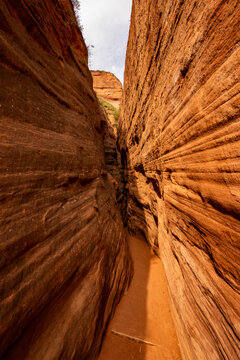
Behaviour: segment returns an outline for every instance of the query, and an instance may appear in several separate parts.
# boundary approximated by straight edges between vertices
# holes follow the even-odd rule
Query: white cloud
[[[91,45],[95,47],[91,49],[92,55],[90,58],[90,65],[91,69],[100,70],[111,71],[123,82],[124,65],[130,20],[131,4],[131,0],[81,0],[80,5],[80,17],[83,28],[83,34],[87,45]]]

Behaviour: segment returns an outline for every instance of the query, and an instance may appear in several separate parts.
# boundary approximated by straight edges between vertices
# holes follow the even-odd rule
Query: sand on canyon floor
[[[102,360],[180,360],[181,358],[179,347],[169,305],[169,298],[167,286],[167,282],[161,260],[152,253],[150,249],[144,241],[128,235],[129,244],[134,264],[134,276],[130,287],[122,299],[111,322],[110,322],[99,359]]]

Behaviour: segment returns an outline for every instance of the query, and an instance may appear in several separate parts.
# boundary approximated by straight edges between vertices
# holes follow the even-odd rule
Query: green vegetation
[[[109,103],[107,101],[100,97],[98,97],[99,103],[105,108],[107,112],[113,115],[114,115],[115,120],[118,120],[119,116],[119,111],[116,107]]]
[[[72,10],[73,9],[67,9],[66,12],[67,18],[65,23],[64,24],[66,27],[71,26],[73,26],[77,24],[77,21],[75,15]]]
[[[87,66],[88,66],[88,61],[87,57],[81,57],[80,59],[81,63]]]
[[[117,109],[114,115],[116,121],[117,120],[119,119],[119,110]]]

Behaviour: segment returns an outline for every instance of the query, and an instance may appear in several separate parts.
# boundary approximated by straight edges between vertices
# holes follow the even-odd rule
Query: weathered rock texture
[[[240,188],[240,152],[240,52],[239,41],[240,1],[200,0],[181,1],[133,0],[133,5],[126,63],[123,102],[120,118],[120,142],[122,158],[128,180],[128,213],[130,230],[143,232],[154,250],[160,254],[164,264],[170,290],[173,314],[182,352],[184,359],[212,360],[240,358],[240,246]]]
[[[99,97],[100,97],[107,101],[111,104],[118,108],[119,108],[122,96],[122,85],[119,79],[113,74],[109,72],[101,71],[92,71],[93,83],[94,90],[95,90]]]
[[[0,125],[1,129],[0,158],[0,314],[0,357],[6,359],[97,359],[106,325],[129,279],[131,272],[130,262],[122,222],[114,199],[115,195],[105,168],[103,140],[107,126],[105,118],[92,87],[92,78],[87,66],[87,50],[74,16],[70,0],[1,0],[0,5]]]
[[[111,104],[100,97],[98,97],[99,102],[108,120],[108,124],[109,124],[114,134],[115,138],[117,138],[117,133],[119,114],[119,108],[117,108]]]
[[[119,106],[121,102],[122,92],[122,86],[120,81],[111,73],[100,71],[92,71],[93,81],[93,87],[97,95],[98,99],[103,111],[107,117],[108,129],[104,138],[104,142],[106,165],[107,170],[112,177],[112,183],[116,191],[116,199],[122,215],[122,219],[127,219],[125,215],[126,211],[125,180],[123,175],[123,171],[120,154],[117,147],[117,132],[119,113]]]

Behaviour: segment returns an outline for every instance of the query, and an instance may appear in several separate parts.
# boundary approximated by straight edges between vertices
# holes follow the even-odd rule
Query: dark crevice
[[[150,211],[150,206],[148,204],[144,204],[139,201],[135,196],[131,195],[130,196],[133,201],[137,206],[139,208],[142,210],[146,210]]]
[[[181,75],[184,79],[185,78],[187,73],[189,69],[189,65],[187,63],[182,70],[181,68]]]
[[[127,168],[127,154],[126,150],[122,148],[120,153],[121,155],[121,164],[123,169]]]
[[[230,209],[226,207],[222,204],[216,200],[214,199],[208,199],[208,204],[212,206],[216,211],[220,212],[225,215],[231,216],[232,217],[239,221],[240,217],[240,212],[231,208],[232,209]]]
[[[140,165],[135,165],[134,169],[136,169],[134,170],[140,173],[145,176],[145,171],[143,165],[144,164],[138,164]]]
[[[153,217],[156,225],[158,228],[158,217],[157,216],[153,214]]]
[[[155,192],[159,198],[161,198],[161,194],[159,185],[158,180],[157,180],[154,178],[147,177],[147,184],[150,183],[152,184]]]
[[[67,181],[68,182],[66,182],[62,185],[58,186],[61,187],[62,187],[66,188],[72,185],[77,184],[82,185],[80,186],[85,186],[91,183],[94,179],[95,178],[80,178],[77,176],[73,176],[75,177],[69,177]]]
[[[199,232],[201,235],[206,236],[206,235],[195,223],[191,222],[189,222],[189,225],[196,229],[198,233]]]

